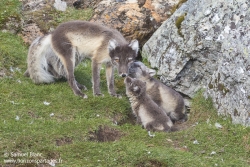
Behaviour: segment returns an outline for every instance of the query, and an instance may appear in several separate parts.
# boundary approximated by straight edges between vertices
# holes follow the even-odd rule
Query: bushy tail
[[[27,61],[28,65],[28,68],[24,75],[27,76],[29,76],[33,81],[33,82],[37,84],[42,83],[49,83],[54,82],[54,77],[48,71],[48,63],[46,58],[46,54],[48,58],[48,55],[55,55],[51,47],[51,36],[50,34],[42,37],[39,37],[33,41],[29,49]]]

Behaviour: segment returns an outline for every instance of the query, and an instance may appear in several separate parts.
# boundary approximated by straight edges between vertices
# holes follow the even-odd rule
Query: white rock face
[[[143,47],[143,57],[147,58],[153,68],[159,68],[158,72],[163,82],[186,95],[192,98],[196,91],[205,87],[205,97],[211,96],[219,114],[231,116],[233,123],[238,123],[246,126],[250,126],[250,28],[250,4],[248,0],[230,0],[226,1],[222,0],[189,0],[184,4],[167,20],[163,24],[153,35],[150,39]]]
[[[67,7],[67,3],[63,1],[59,0],[55,0],[54,6],[57,10],[62,11],[66,11]]]

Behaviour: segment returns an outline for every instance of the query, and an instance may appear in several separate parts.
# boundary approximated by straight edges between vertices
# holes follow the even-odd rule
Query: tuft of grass
[[[200,89],[193,98],[191,103],[192,103],[191,107],[191,111],[192,113],[191,118],[190,118],[193,123],[199,121],[206,121],[207,119],[214,118],[218,117],[217,112],[214,106],[213,107],[213,102],[211,98],[212,97],[208,97],[207,99],[203,97],[204,90]]]

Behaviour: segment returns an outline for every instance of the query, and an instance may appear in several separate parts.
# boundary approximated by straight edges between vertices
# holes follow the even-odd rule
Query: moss
[[[188,0],[180,0],[179,3],[172,7],[171,11],[171,15],[184,3]]]
[[[218,85],[218,90],[222,92],[224,96],[229,92],[229,89],[226,88],[224,84],[220,83]]]
[[[239,116],[240,115],[238,110],[236,109],[234,109],[234,116]]]
[[[208,85],[209,89],[213,89],[213,87],[214,87],[212,83],[210,82]]]
[[[185,18],[186,14],[185,12],[183,15],[179,16],[176,20],[175,24],[178,29],[178,33],[183,39],[184,36],[181,32],[181,25]]]

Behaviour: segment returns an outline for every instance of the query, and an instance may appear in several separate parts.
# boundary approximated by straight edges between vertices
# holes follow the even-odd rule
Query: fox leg
[[[65,45],[61,46],[62,43],[56,43],[54,47],[58,49],[55,49],[55,52],[59,58],[63,65],[64,69],[66,72],[66,77],[70,86],[72,89],[75,95],[80,96],[84,98],[87,98],[87,95],[83,94],[80,89],[83,86],[77,87],[80,85],[75,79],[74,73],[75,63],[75,55],[76,49],[70,45]]]
[[[87,88],[83,85],[79,83],[76,81],[76,83],[79,89],[83,90],[87,90]]]
[[[120,98],[121,98],[121,96],[117,94],[116,95],[114,84],[114,69],[111,63],[112,62],[107,62],[106,65],[106,75],[108,90],[110,95],[113,96]]]
[[[69,58],[68,62],[66,59],[66,70],[68,75],[67,76],[68,82],[74,93],[76,95],[80,96],[84,98],[87,98],[87,95],[83,94],[78,86],[79,85],[77,81],[75,80],[74,71],[74,64]]]
[[[48,64],[48,70],[54,77],[58,79],[59,77],[60,79],[60,76],[55,70],[51,64]]]
[[[96,96],[103,96],[103,95],[100,90],[100,71],[102,63],[100,63],[94,59],[92,59],[92,76],[93,90],[93,94]]]

